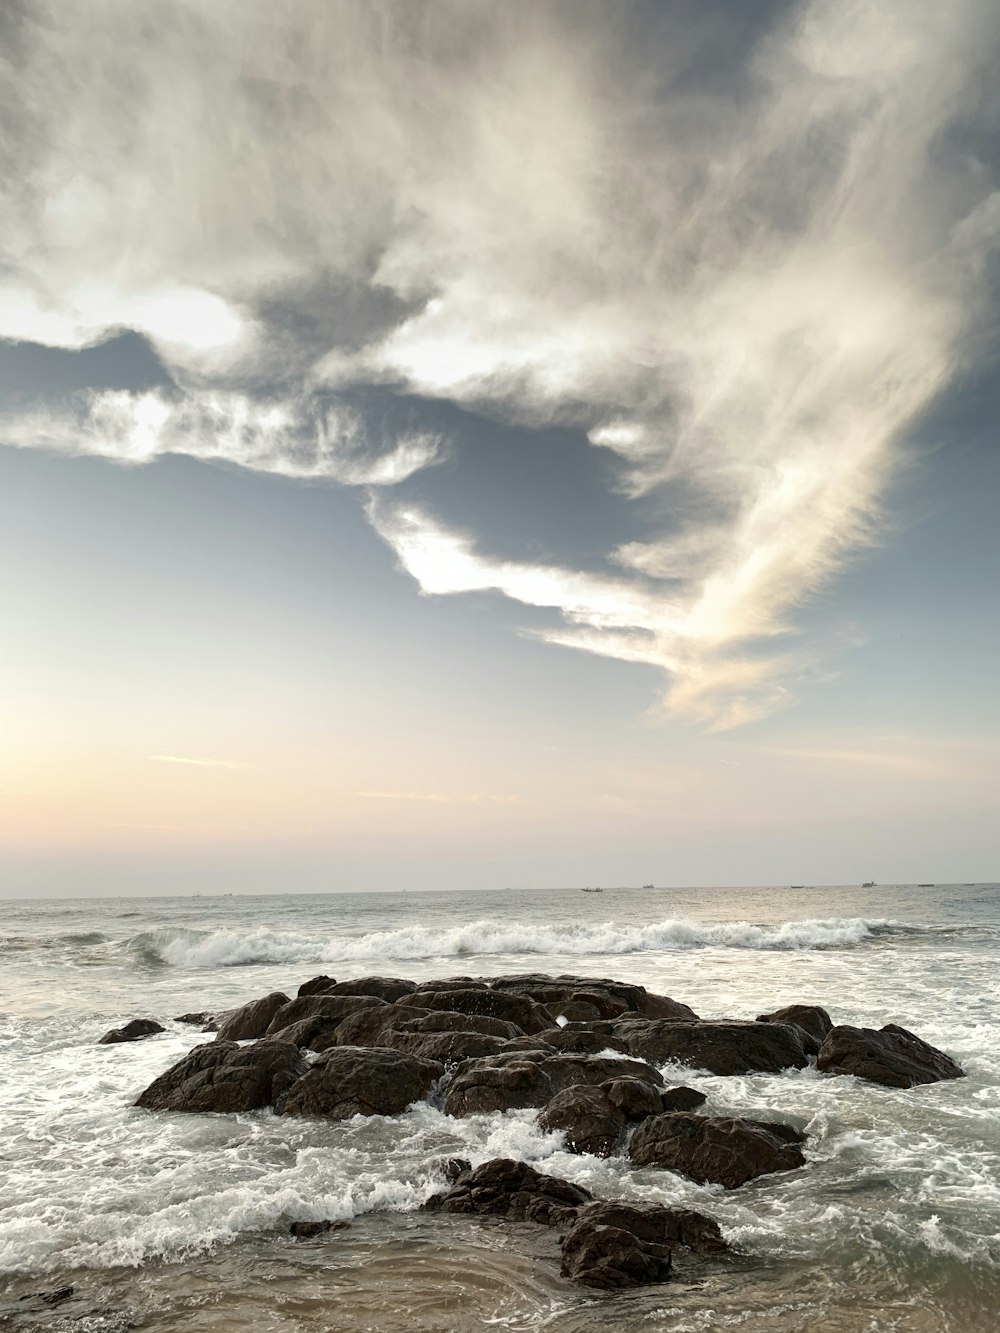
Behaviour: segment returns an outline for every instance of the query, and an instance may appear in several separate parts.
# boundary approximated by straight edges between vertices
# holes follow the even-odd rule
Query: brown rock
[[[406,997],[405,1003],[409,1006],[493,1017],[515,1024],[526,1034],[536,1033],[551,1025],[551,1020],[545,1011],[528,997],[495,990],[486,985],[469,988],[452,988],[436,991],[418,990]]]
[[[759,1015],[756,1021],[765,1023],[786,1024],[793,1024],[804,1030],[815,1044],[815,1049],[809,1049],[809,1054],[816,1054],[820,1045],[833,1026],[828,1012],[820,1006],[796,1004],[779,1009],[769,1014]]]
[[[385,1049],[336,1046],[324,1052],[295,1085],[278,1108],[280,1114],[339,1120],[359,1115],[396,1115],[414,1102],[425,1097],[444,1070],[441,1063]]]
[[[572,1152],[607,1157],[615,1152],[623,1136],[626,1118],[612,1105],[602,1086],[575,1085],[556,1093],[546,1104],[538,1116],[538,1123],[543,1130],[564,1132],[567,1149]]]
[[[99,1040],[98,1044],[114,1044],[137,1041],[152,1035],[165,1031],[164,1027],[154,1020],[137,1018],[129,1021],[120,1028],[112,1029],[105,1033]]]
[[[305,1019],[323,1019],[335,1028],[347,1018],[360,1010],[389,1008],[384,1002],[373,996],[351,996],[317,993],[285,1002],[274,1011],[267,1030],[267,1035],[273,1035]]]
[[[337,982],[328,987],[324,993],[348,995],[371,995],[390,1003],[406,997],[416,989],[415,983],[405,979],[381,977],[375,976]]]
[[[805,1136],[790,1126],[743,1119],[715,1117],[682,1112],[664,1114],[647,1119],[637,1128],[629,1145],[628,1155],[635,1166],[655,1166],[674,1171],[700,1183],[717,1183],[728,1189],[735,1188],[760,1175],[795,1169],[805,1164],[799,1146]]]
[[[902,1088],[964,1077],[966,1072],[947,1055],[907,1030],[894,1024],[889,1024],[878,1030],[845,1026],[834,1027],[822,1042],[817,1061],[817,1068],[824,1072],[851,1075],[886,1086]]]
[[[245,1112],[273,1105],[306,1072],[306,1065],[297,1047],[288,1043],[264,1040],[245,1046],[217,1040],[193,1049],[145,1089],[135,1103],[136,1107],[152,1110],[191,1112]]]
[[[659,1065],[672,1062],[705,1069],[717,1075],[730,1075],[757,1072],[779,1072],[789,1067],[802,1068],[808,1064],[803,1031],[798,1026],[736,1021],[683,1021],[646,1020],[630,1017],[616,1021],[614,1027],[631,1054]]]
[[[462,1174],[448,1191],[432,1197],[425,1205],[427,1209],[454,1213],[500,1215],[515,1220],[532,1221],[551,1226],[564,1225],[574,1219],[580,1206],[590,1202],[592,1196],[584,1189],[558,1178],[542,1174],[526,1164],[509,1159],[493,1159],[470,1172]]]
[[[324,975],[319,975],[305,982],[298,988],[297,997],[303,997],[315,994],[324,993],[332,986],[336,984],[335,979]]]
[[[615,1203],[595,1203],[581,1209],[561,1243],[563,1274],[596,1289],[615,1290],[667,1280],[671,1273],[673,1248],[679,1246],[718,1252],[727,1248],[717,1225],[713,1220],[691,1210],[667,1208],[655,1205],[630,1205]]]
[[[288,1003],[288,996],[280,992],[275,992],[244,1005],[226,1014],[219,1027],[217,1039],[221,1042],[255,1039],[265,1035],[275,1013]]]

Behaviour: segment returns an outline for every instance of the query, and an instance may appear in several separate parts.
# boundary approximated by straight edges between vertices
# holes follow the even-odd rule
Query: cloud
[[[255,470],[293,478],[334,480],[347,485],[391,486],[441,459],[445,446],[440,436],[416,432],[398,436],[387,451],[374,452],[359,415],[343,407],[304,399],[264,400],[233,391],[200,391],[174,397],[156,389],[142,393],[110,390],[85,395],[75,409],[43,410],[0,419],[3,441],[9,445],[95,455],[128,464],[141,464],[165,454],[182,454],[208,461],[232,463]]]
[[[371,484],[400,481],[441,456],[437,440],[403,437],[373,461],[354,417],[325,396],[369,384],[462,406],[525,427],[567,424],[616,461],[616,486],[634,502],[636,538],[607,553],[606,575],[485,555],[475,541],[476,513],[453,534],[428,511],[373,506],[372,519],[428,594],[487,588],[562,616],[549,641],[665,670],[667,712],[726,727],[784,707],[807,653],[795,640],[796,611],[881,532],[881,503],[904,456],[903,434],[954,376],[975,360],[989,304],[988,260],[1000,232],[998,197],[977,145],[997,107],[989,74],[1000,18],[990,1],[801,0],[752,27],[745,11],[689,7],[447,0],[274,6],[262,0],[96,0],[84,8],[27,1],[4,86],[6,201],[0,224],[0,335],[77,348],[126,326],[148,336],[178,385],[179,395],[98,395],[64,422],[21,422],[15,442],[88,451],[135,462],[176,450],[289,475]]]
[[[246,763],[232,759],[204,758],[156,754],[148,756],[150,761],[175,765],[193,766],[204,768],[231,769],[244,769],[248,767]]]
[[[516,795],[493,794],[476,792],[458,793],[423,792],[415,791],[372,791],[366,790],[355,793],[359,798],[401,802],[425,802],[435,804],[521,804],[521,798]]]

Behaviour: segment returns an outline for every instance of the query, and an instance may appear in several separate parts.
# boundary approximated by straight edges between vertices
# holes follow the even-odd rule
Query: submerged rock
[[[615,1152],[623,1136],[626,1121],[620,1110],[612,1105],[602,1086],[575,1085],[556,1093],[545,1105],[538,1117],[539,1126],[545,1131],[560,1131],[564,1133],[566,1146],[571,1152],[592,1154],[606,1158]]]
[[[823,1041],[817,1060],[817,1068],[824,1072],[851,1075],[886,1086],[901,1088],[964,1077],[966,1072],[946,1054],[900,1026],[889,1024],[878,1030],[845,1026],[834,1027]]]
[[[99,1040],[98,1044],[114,1044],[137,1041],[152,1035],[165,1031],[164,1027],[154,1020],[137,1018],[129,1021],[120,1028],[112,1029],[105,1033]]]
[[[614,1027],[632,1055],[659,1064],[674,1062],[720,1075],[731,1075],[755,1072],[779,1072],[787,1068],[801,1068],[807,1066],[806,1034],[798,1026],[733,1020],[716,1022],[703,1020],[682,1022],[629,1018],[617,1020]]]
[[[209,1024],[215,1024],[216,1018],[216,1014],[206,1011],[188,1012],[177,1017],[173,1020],[176,1022],[194,1026],[200,1026],[204,1031]]]
[[[264,1040],[248,1046],[216,1041],[194,1048],[144,1090],[135,1103],[135,1107],[151,1110],[187,1112],[244,1112],[271,1106],[306,1072],[306,1064],[298,1048],[290,1043]]]
[[[443,1075],[445,1067],[439,1062],[385,1049],[337,1046],[325,1051],[294,1085],[278,1108],[280,1114],[338,1120],[360,1115],[395,1115],[427,1095],[435,1081]]]
[[[795,1169],[804,1165],[805,1160],[799,1146],[806,1139],[802,1133],[788,1125],[737,1118],[718,1117],[682,1112],[662,1114],[644,1121],[637,1129],[629,1145],[628,1155],[635,1166],[655,1166],[674,1171],[702,1184],[715,1183],[733,1189],[761,1175]]]
[[[728,1249],[717,1224],[712,1219],[691,1210],[649,1205],[630,1205],[618,1203],[595,1203],[580,1210],[574,1222],[561,1241],[562,1273],[588,1286],[605,1290],[615,1290],[667,1280],[671,1273],[673,1249],[678,1246],[719,1253]]]
[[[221,1042],[255,1039],[265,1035],[275,1013],[288,1003],[288,996],[280,992],[275,992],[242,1006],[228,1013],[219,1026],[217,1039]]]
[[[423,1206],[427,1209],[455,1213],[501,1215],[513,1220],[532,1221],[551,1226],[561,1226],[575,1219],[578,1209],[593,1198],[585,1189],[558,1178],[540,1173],[526,1163],[500,1158],[491,1160],[472,1171],[461,1174],[449,1190],[434,1196]]]
[[[299,1221],[291,1223],[289,1227],[289,1233],[299,1239],[311,1239],[335,1231],[347,1229],[350,1225],[346,1220],[323,1220],[321,1221]]]

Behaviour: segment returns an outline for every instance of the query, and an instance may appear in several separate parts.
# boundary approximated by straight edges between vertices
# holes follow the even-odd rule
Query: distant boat
[[[795,890],[800,890],[804,888],[804,886],[800,884],[794,884],[789,886],[790,889]]]
[[[875,881],[867,881],[862,884],[862,888],[871,888],[876,887]]]
[[[920,883],[917,887],[925,888],[928,887],[936,887],[936,885],[933,881],[928,883]]]
[[[599,887],[585,887],[580,891],[587,893],[599,893],[603,892],[603,889]]]
[[[645,884],[641,887],[645,890],[650,890],[654,889],[654,885],[651,883]]]

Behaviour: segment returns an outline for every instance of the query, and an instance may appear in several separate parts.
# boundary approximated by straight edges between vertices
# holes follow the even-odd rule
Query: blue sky
[[[6,577],[0,765],[0,892],[32,894],[530,887],[591,882],[703,884],[987,879],[997,873],[998,470],[994,301],[1000,209],[996,167],[997,96],[987,75],[1000,24],[990,4],[542,4],[516,14],[503,4],[158,5],[155,43],[145,2],[56,11],[30,2],[6,20],[8,182],[0,249],[0,558]]]

